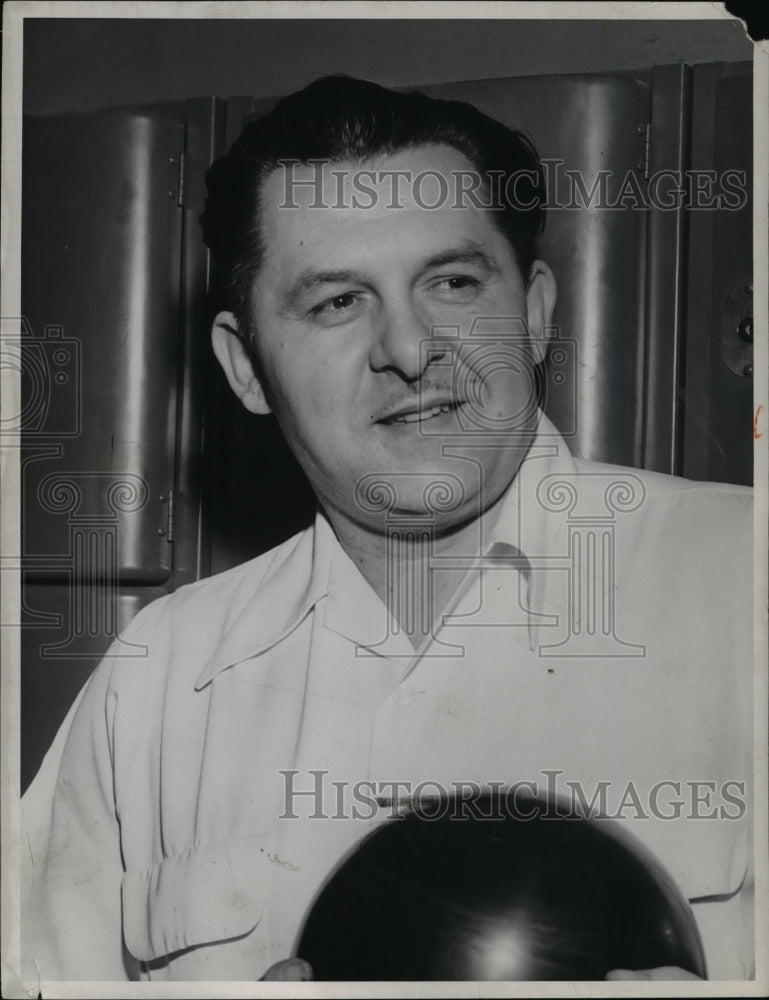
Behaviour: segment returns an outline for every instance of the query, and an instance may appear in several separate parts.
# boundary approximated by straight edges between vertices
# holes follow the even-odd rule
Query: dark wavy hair
[[[534,259],[534,244],[544,225],[545,182],[539,159],[532,142],[522,133],[509,128],[466,103],[432,98],[416,91],[394,91],[366,81],[343,76],[328,76],[281,100],[269,113],[249,123],[227,154],[215,161],[206,174],[207,198],[201,221],[205,242],[211,252],[223,305],[233,311],[244,334],[250,330],[250,290],[264,253],[259,217],[261,184],[283,161],[360,161],[427,144],[445,144],[464,154],[482,178],[492,181],[486,191],[501,194],[501,202],[492,205],[492,218],[511,246],[525,279]],[[515,200],[505,196],[509,185],[497,181],[516,176]]]

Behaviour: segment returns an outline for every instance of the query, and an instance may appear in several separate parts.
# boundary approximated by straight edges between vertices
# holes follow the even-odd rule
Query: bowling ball
[[[317,980],[603,980],[608,970],[678,966],[705,978],[703,948],[690,907],[658,860],[614,821],[579,817],[554,801],[517,795],[512,809],[503,794],[478,797],[471,808],[452,798],[387,821],[368,836],[329,878],[312,905],[300,934],[297,954],[312,965]]]

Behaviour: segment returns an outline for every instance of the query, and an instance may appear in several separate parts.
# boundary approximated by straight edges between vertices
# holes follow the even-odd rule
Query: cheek
[[[344,426],[350,409],[353,380],[341,378],[339,366],[321,352],[305,351],[288,352],[284,350],[281,355],[273,358],[268,378],[273,389],[275,414],[287,438],[314,451],[313,442],[329,445],[334,436],[338,436]]]
[[[500,368],[486,380],[486,387],[491,398],[495,400],[497,405],[511,411],[526,413],[536,406],[538,397],[538,388],[535,366],[528,360],[526,363],[517,363],[517,370],[510,368]]]
[[[296,408],[305,411],[312,408],[320,414],[346,413],[361,391],[361,383],[363,376],[361,351],[355,351],[355,345],[340,339],[338,343],[332,343],[330,338],[318,337],[317,343],[309,342],[302,349],[285,352],[280,360],[280,374],[286,397],[294,399]]]

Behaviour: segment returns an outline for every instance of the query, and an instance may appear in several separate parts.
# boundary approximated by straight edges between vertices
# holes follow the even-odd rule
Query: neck
[[[352,521],[336,510],[327,510],[326,514],[342,546],[416,648],[420,647],[445,612],[468,572],[471,561],[481,553],[498,520],[503,504],[504,494],[479,516],[461,524],[443,527],[426,516],[403,517],[389,524],[367,525]],[[447,565],[435,569],[436,557]]]

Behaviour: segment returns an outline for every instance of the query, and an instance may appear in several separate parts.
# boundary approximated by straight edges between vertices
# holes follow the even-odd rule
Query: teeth
[[[446,413],[451,412],[454,408],[453,404],[447,403],[446,404],[436,405],[426,410],[419,411],[398,416],[392,418],[392,423],[400,423],[421,422],[432,418],[442,413]]]

